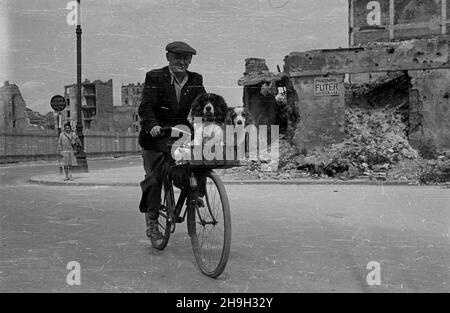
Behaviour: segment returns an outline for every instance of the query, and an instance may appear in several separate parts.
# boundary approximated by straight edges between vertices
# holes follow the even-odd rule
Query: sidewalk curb
[[[310,179],[312,180],[223,180],[224,185],[347,185],[352,186],[350,185],[385,186],[419,186],[419,183],[412,181],[382,181],[360,180],[351,180],[347,181],[337,180],[316,180]],[[40,179],[36,177],[33,177],[28,180],[31,183],[43,185],[54,186],[105,186],[116,187],[120,186],[125,187],[141,187],[139,182],[132,183],[110,182],[112,183],[92,182],[60,181],[52,181]]]
[[[45,160],[42,160],[38,161],[20,162],[0,163],[0,169],[5,169],[17,167],[21,167],[42,166],[52,166],[59,167],[59,161],[55,160],[51,161]],[[88,165],[90,161],[94,162],[105,161],[111,161],[130,158],[131,159],[136,159],[140,160],[143,158],[139,155],[132,155],[128,156],[124,156],[116,157],[109,156],[89,157],[88,160]]]

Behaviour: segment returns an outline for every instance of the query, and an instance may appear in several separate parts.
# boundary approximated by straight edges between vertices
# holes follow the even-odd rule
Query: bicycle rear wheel
[[[173,222],[170,217],[169,210],[173,210],[175,203],[174,192],[172,183],[169,181],[165,181],[163,184],[162,191],[161,195],[162,199],[161,203],[163,204],[159,211],[158,224],[159,228],[163,235],[163,238],[159,240],[151,240],[151,243],[154,248],[158,250],[163,250],[167,245],[171,234]]]
[[[196,205],[188,210],[188,230],[191,237],[191,242],[196,261],[201,271],[206,275],[213,278],[217,278],[222,273],[226,266],[229,257],[231,238],[231,216],[229,202],[223,182],[215,172],[209,170],[203,178],[206,185],[204,197],[198,197],[203,201],[203,206]],[[200,177],[197,182],[200,184],[202,180]]]

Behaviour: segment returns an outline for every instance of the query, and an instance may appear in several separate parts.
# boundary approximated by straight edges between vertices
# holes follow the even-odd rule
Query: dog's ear
[[[253,124],[253,120],[251,116],[249,111],[248,110],[244,108],[243,115],[245,116],[246,120],[246,126],[249,125]]]
[[[216,117],[216,121],[220,123],[224,123],[226,119],[228,109],[228,105],[227,105],[225,100],[222,96],[218,95],[215,95],[215,104],[216,114],[215,112]]]
[[[201,94],[192,102],[191,107],[190,114],[192,121],[194,117],[203,115],[203,112],[204,100],[207,94]]]

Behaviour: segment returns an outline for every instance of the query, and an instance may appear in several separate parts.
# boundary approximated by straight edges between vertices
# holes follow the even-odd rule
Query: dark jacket
[[[180,103],[177,102],[175,86],[171,84],[172,79],[168,65],[166,67],[148,72],[146,77],[141,102],[138,111],[141,121],[141,131],[139,137],[139,144],[145,150],[153,150],[167,152],[167,138],[153,138],[149,133],[154,126],[173,126],[182,124],[189,125],[187,119],[193,100],[201,94],[206,93],[201,75],[197,73],[188,71],[188,80],[182,89]]]

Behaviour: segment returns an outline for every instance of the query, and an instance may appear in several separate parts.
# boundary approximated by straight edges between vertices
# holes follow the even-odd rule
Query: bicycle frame
[[[172,222],[172,226],[171,233],[174,233],[175,229],[177,223],[183,223],[186,219],[187,214],[189,209],[196,209],[196,204],[191,202],[192,200],[197,198],[198,191],[197,186],[197,176],[201,174],[202,170],[194,171],[189,168],[190,178],[190,184],[185,188],[180,189],[180,194],[176,202],[174,207],[166,207],[168,213],[167,216],[162,215],[167,218]],[[164,185],[167,186],[173,190],[173,182],[169,175],[164,181]],[[196,178],[195,179],[195,183],[192,182],[192,177]],[[183,208],[186,203],[186,205],[183,212]]]

